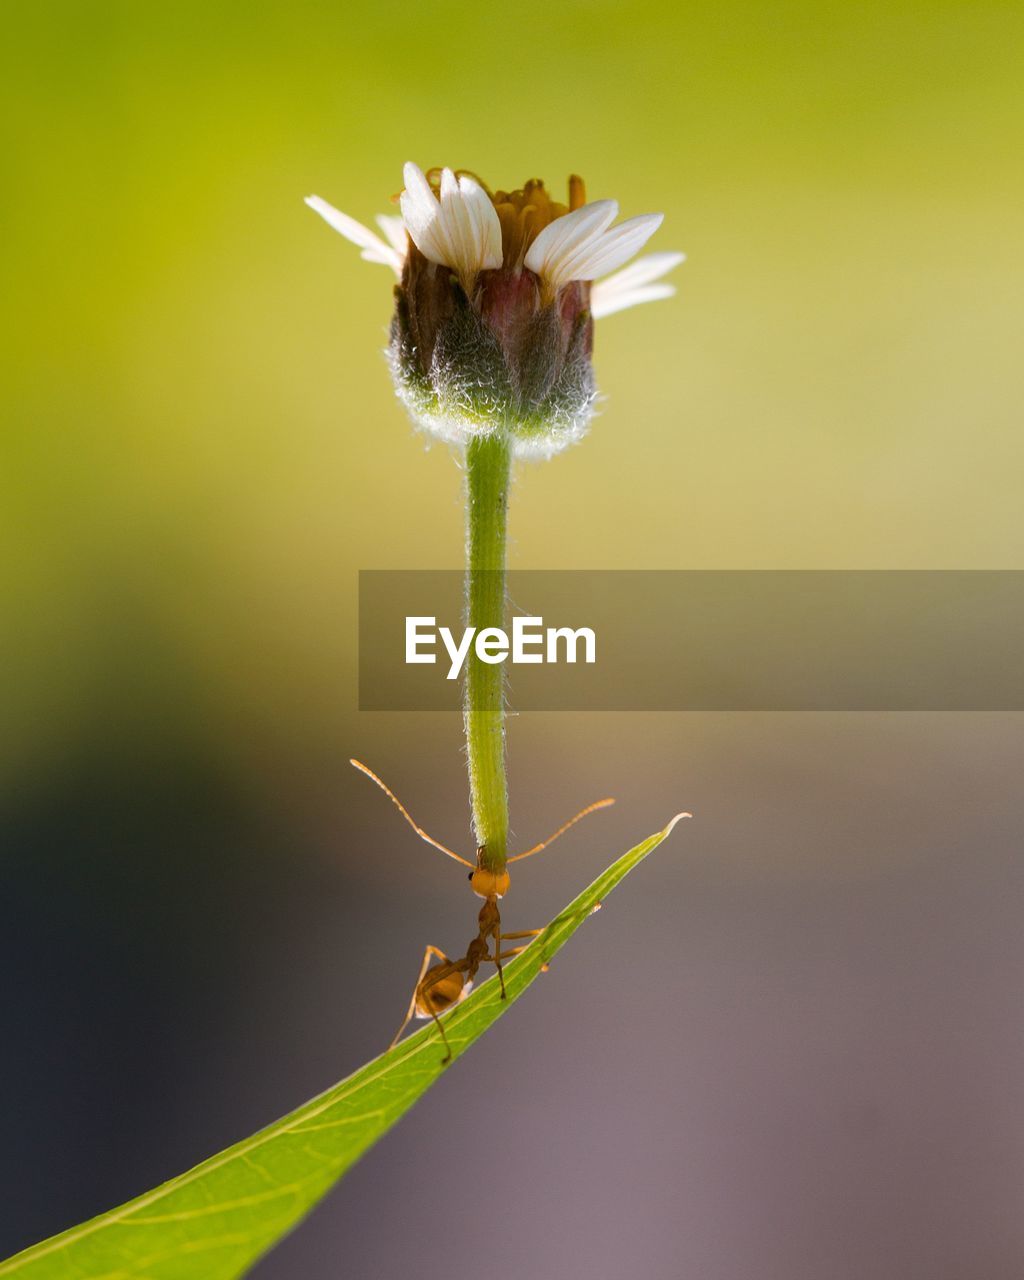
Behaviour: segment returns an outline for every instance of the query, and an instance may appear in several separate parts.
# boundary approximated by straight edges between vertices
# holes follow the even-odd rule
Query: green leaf
[[[0,1277],[18,1276],[20,1280],[230,1280],[243,1274],[246,1268],[298,1223],[341,1175],[411,1107],[446,1069],[437,1028],[430,1024],[318,1097],[273,1124],[144,1195],[0,1263]],[[508,999],[502,1002],[495,977],[485,982],[443,1019],[454,1058],[460,1055],[522,994],[544,965],[616,885],[669,834],[677,818],[662,831],[650,837],[615,862],[504,969]]]

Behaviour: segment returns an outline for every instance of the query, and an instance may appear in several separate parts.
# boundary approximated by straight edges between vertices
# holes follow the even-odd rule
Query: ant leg
[[[508,960],[517,956],[526,950],[529,943],[507,951],[501,952],[499,958],[502,960]],[[540,966],[540,972],[547,973],[550,967],[548,962],[545,959]],[[493,961],[494,957],[487,957]]]
[[[545,932],[545,929],[540,928],[528,930],[497,934],[499,941],[506,941],[517,940],[525,938],[534,938]],[[577,913],[585,916],[593,914],[601,909],[602,904],[597,902],[585,912]]]
[[[525,944],[500,953],[499,959],[508,960],[520,954],[527,949],[528,944]]]
[[[492,934],[494,941],[494,954],[493,961],[496,965],[500,989],[500,996],[501,1000],[507,1000],[507,995],[501,961],[500,947],[502,938],[501,929],[501,920],[499,915]]]
[[[445,1056],[441,1059],[441,1065],[446,1065],[451,1061],[452,1053],[450,1045],[443,1025],[437,1013],[431,1008],[431,1016],[436,1024],[444,1044],[446,1052]]]
[[[393,1048],[398,1042],[415,1013],[417,996],[432,956],[445,963],[452,963],[442,951],[432,945],[428,945],[425,950],[421,967],[413,992],[406,1015],[388,1048]]]
[[[524,934],[502,934],[501,929],[501,921],[499,913],[490,934],[494,940],[494,957],[489,957],[496,966],[500,988],[500,999],[507,1000],[507,994],[501,961],[503,957],[501,953],[501,942],[505,939],[513,939],[528,935]]]
[[[496,951],[499,960],[507,960],[523,952],[529,944],[522,945],[507,952],[500,952],[500,943],[506,941],[512,941],[525,938],[533,939],[544,933],[545,929],[531,929],[533,930],[518,931],[506,933],[498,933]],[[598,902],[582,914],[586,916],[594,914],[601,909],[602,903]],[[541,968],[541,972],[547,972],[549,967],[545,960]]]
[[[499,933],[495,935],[495,956],[494,961],[500,970],[499,961],[510,959],[526,950],[529,944],[520,945],[507,951],[501,951],[499,946],[502,942],[528,938],[532,940],[545,931],[541,929],[532,929],[534,930],[519,931],[507,933]]]
[[[542,933],[543,929],[501,933],[500,922],[493,935],[495,942],[494,957],[488,957],[496,966],[498,973],[501,991],[501,999],[507,999],[507,995],[501,961],[510,959],[524,951],[529,943],[516,947],[508,951],[501,951],[501,943],[505,941],[512,941],[524,938],[532,939]]]

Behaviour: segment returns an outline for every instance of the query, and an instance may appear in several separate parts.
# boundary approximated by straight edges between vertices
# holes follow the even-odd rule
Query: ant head
[[[500,898],[507,894],[510,884],[510,876],[507,870],[499,873],[491,872],[479,867],[468,876],[473,892],[478,896],[485,899]]]
[[[462,973],[456,970],[447,974],[436,981],[429,981],[434,970],[446,966],[435,966],[427,973],[416,994],[416,1014],[424,1018],[440,1014],[457,1004],[468,995],[472,988],[472,981],[465,979]]]

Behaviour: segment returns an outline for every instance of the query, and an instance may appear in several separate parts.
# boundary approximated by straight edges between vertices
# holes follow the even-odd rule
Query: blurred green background
[[[178,680],[203,704],[212,737],[246,723],[301,741],[334,735],[351,699],[352,577],[359,567],[453,567],[462,555],[458,477],[444,448],[425,452],[390,395],[381,352],[392,283],[301,206],[312,190],[364,221],[387,208],[405,158],[472,167],[495,185],[584,173],[592,197],[616,196],[626,213],[665,211],[655,247],[686,249],[678,300],[611,318],[598,333],[597,368],[607,402],[585,447],[523,473],[513,508],[514,564],[523,567],[1012,567],[1020,563],[1022,203],[1021,18],[1016,4],[706,5],[376,5],[38,5],[8,17],[5,63],[4,393],[9,455],[2,477],[14,707],[4,727],[6,771],[26,769],[87,727],[97,686],[111,679],[143,720],[142,698],[183,715]],[[141,636],[164,646],[163,662],[142,662]]]
[[[12,8],[3,38],[2,490],[4,703],[0,764],[11,863],[13,1088],[21,1120],[7,1141],[16,1190],[1,1243],[12,1249],[155,1181],[327,1084],[388,1039],[426,940],[456,947],[472,907],[344,764],[355,753],[379,768],[440,839],[469,843],[457,718],[356,713],[356,571],[458,566],[462,547],[460,475],[450,453],[415,436],[392,396],[382,355],[392,282],[301,205],[312,191],[366,222],[398,191],[403,160],[468,167],[496,186],[583,173],[591,196],[666,215],[652,248],[686,250],[677,297],[600,323],[595,362],[606,401],[585,444],[549,463],[521,467],[512,501],[512,563],[519,568],[1008,568],[1021,566],[1024,17],[1013,3],[553,4],[100,3]],[[1001,1215],[1000,1191],[1024,1149],[1004,1128],[1009,1086],[954,1056],[937,1029],[987,1008],[1003,1064],[1020,1051],[1009,970],[1020,724],[1018,717],[544,716],[515,720],[511,732],[514,825],[530,841],[595,794],[619,794],[615,818],[532,877],[545,891],[520,909],[538,915],[684,802],[695,810],[687,864],[656,872],[588,965],[616,941],[615,1025],[594,1007],[591,1082],[550,1105],[580,1134],[610,1039],[657,1044],[672,1061],[714,1033],[686,1003],[701,972],[707,1010],[728,1009],[759,975],[792,1013],[707,1056],[707,1088],[719,1088],[724,1061],[752,1060],[747,1106],[766,1123],[779,1112],[761,1035],[783,1026],[777,1078],[820,1080],[855,1154],[821,1133],[777,1150],[758,1124],[740,1125],[771,1171],[791,1170],[785,1204],[831,1195],[809,1218],[713,1229],[758,1195],[719,1163],[706,1193],[681,1155],[656,1156],[667,1129],[634,1117],[593,1169],[636,1157],[654,1220],[627,1216],[624,1238],[649,1275],[758,1276],[1019,1276],[1024,1239]],[[902,1116],[919,1071],[933,1070],[946,1091],[869,1159],[858,1142],[886,1142],[886,1093],[833,1097],[813,1053],[823,1011],[844,1008],[867,1010],[884,991],[897,1003],[849,1043],[850,1080],[873,1076],[855,1054],[909,1025]],[[350,1216],[325,1208],[321,1253],[293,1254],[280,1274],[335,1275],[334,1254],[388,1197],[409,1202],[396,1171],[473,1160],[472,1134],[438,1145],[465,1113],[452,1092],[429,1133],[411,1126],[354,1175]],[[550,1221],[540,1200],[517,1206],[535,1239],[574,1241],[557,1274],[600,1263],[578,1245],[616,1195],[612,1176]],[[953,1182],[898,1208],[870,1179],[920,1186],[923,1168],[961,1169],[965,1150],[994,1180],[947,1238]],[[851,883],[894,947],[863,953],[857,925],[821,970],[830,907],[846,912]],[[530,1063],[592,988],[582,958],[531,1047]],[[749,1171],[760,1158],[711,1127],[705,1152]],[[687,937],[732,938],[728,954],[678,962]],[[677,1106],[680,1080],[654,1072],[651,1109]],[[527,1134],[536,1101],[501,1077]],[[519,1061],[512,1029],[483,1070]],[[656,1040],[674,1010],[687,1016],[683,1040]],[[666,1186],[694,1209],[682,1240]],[[935,893],[930,927],[915,933],[923,888]],[[936,1138],[933,1121],[961,1108],[963,1126]],[[880,1256],[856,1261],[864,1239],[887,1241]],[[656,913],[684,897],[695,920]],[[799,1002],[809,968],[824,982]],[[486,1242],[466,1235],[467,1264]],[[981,988],[946,985],[969,971]]]

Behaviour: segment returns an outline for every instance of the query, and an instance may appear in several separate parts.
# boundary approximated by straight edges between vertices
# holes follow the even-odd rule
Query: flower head
[[[583,180],[570,177],[566,204],[553,200],[540,180],[532,179],[520,190],[491,192],[474,174],[446,169],[424,171],[408,162],[399,199],[401,217],[379,217],[380,236],[313,195],[305,201],[338,232],[361,248],[363,259],[392,267],[399,280],[389,350],[396,390],[419,424],[442,438],[461,443],[479,433],[509,431],[519,454],[550,454],[583,436],[597,395],[591,364],[594,318],[673,294],[673,286],[658,280],[684,259],[681,253],[656,253],[626,266],[661,224],[662,214],[645,214],[617,223],[618,203],[610,199],[586,203]]]

